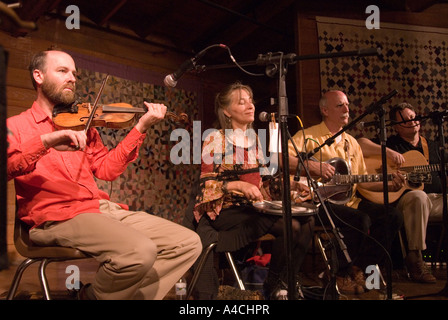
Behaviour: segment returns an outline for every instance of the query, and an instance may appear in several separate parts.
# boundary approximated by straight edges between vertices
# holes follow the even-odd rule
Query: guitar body
[[[337,204],[344,204],[348,202],[351,198],[353,193],[353,184],[334,184],[330,183],[322,185],[318,188],[318,191],[322,197],[332,203]],[[350,168],[345,160],[341,158],[333,158],[325,162],[332,165],[335,169],[336,174],[343,175],[351,175]]]
[[[340,184],[336,184],[331,181],[326,181],[325,183],[317,182],[318,190],[314,190],[308,181],[306,177],[302,176],[300,178],[300,182],[304,184],[309,186],[311,189],[313,201],[320,202],[320,200],[317,194],[318,192],[322,200],[337,204],[345,204],[351,199],[353,192],[353,184],[349,183]],[[330,164],[335,168],[335,175],[342,176],[351,176],[350,168],[348,164],[344,159],[335,157],[324,162]],[[318,162],[315,158],[309,158],[312,160]]]
[[[403,154],[405,162],[399,171],[410,172],[416,171],[413,166],[427,166],[427,162],[424,156],[419,151],[412,150]],[[389,202],[390,204],[398,200],[406,190],[423,190],[424,184],[422,183],[415,183],[407,180],[401,189],[395,192],[388,192]],[[382,191],[372,191],[365,189],[360,185],[358,185],[357,190],[362,196],[371,201],[380,204],[384,204],[384,195]],[[382,164],[381,155],[376,156],[365,157],[365,161],[368,173],[373,174],[382,172]],[[387,166],[387,172],[390,173],[396,171],[397,169],[396,165],[388,161]]]

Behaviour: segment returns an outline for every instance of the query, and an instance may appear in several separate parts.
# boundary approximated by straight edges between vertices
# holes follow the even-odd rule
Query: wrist
[[[135,125],[135,127],[137,130],[138,131],[142,134],[144,134],[148,128],[144,128],[146,127],[144,126],[139,122]]]
[[[43,134],[45,135],[41,135],[41,141],[46,150],[48,150],[51,146],[47,140],[47,134]]]
[[[228,181],[223,181],[221,188],[222,192],[225,194],[229,193],[228,192]]]

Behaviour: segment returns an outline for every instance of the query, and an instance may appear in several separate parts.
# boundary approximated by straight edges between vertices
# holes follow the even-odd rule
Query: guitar
[[[394,202],[399,199],[405,190],[423,190],[424,183],[431,183],[432,178],[430,173],[440,171],[440,164],[428,164],[426,159],[419,151],[412,150],[403,154],[406,166],[399,168],[400,172],[417,173],[421,179],[407,179],[405,185],[398,191],[388,193],[390,203]],[[357,187],[358,192],[367,199],[375,203],[384,204],[384,197],[383,192],[378,192],[367,190],[361,186]],[[382,166],[381,155],[375,156],[365,157],[365,161],[368,172],[382,172]],[[393,171],[397,170],[396,165],[388,161],[387,166],[388,171],[393,170]]]
[[[318,191],[323,199],[335,204],[345,204],[350,200],[353,194],[353,184],[367,182],[379,182],[383,181],[383,174],[376,172],[371,174],[353,175],[350,172],[350,168],[348,164],[344,159],[335,157],[325,162],[335,167],[335,175],[329,180],[324,183],[318,182],[318,190],[313,190],[314,193]],[[431,180],[430,169],[425,170],[424,166],[420,165],[419,167],[410,167],[400,168],[401,173],[406,177],[406,185],[401,188],[400,191],[393,193],[399,195],[396,199],[408,188],[423,188],[423,183],[429,183]],[[374,202],[381,203],[377,197],[382,196],[383,192],[376,192],[365,189],[358,185],[357,190],[366,198]],[[387,181],[391,181],[393,177],[391,173],[386,176]],[[314,195],[314,201],[318,200],[316,195]],[[421,154],[416,152],[421,155],[426,164],[426,160]],[[388,172],[397,171],[396,170],[388,170]]]

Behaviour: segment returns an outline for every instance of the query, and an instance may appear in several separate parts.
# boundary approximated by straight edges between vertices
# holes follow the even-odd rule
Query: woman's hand
[[[258,201],[263,201],[263,197],[259,188],[256,186],[250,183],[243,181],[232,181],[227,183],[227,189],[229,192],[234,191],[241,193],[243,193],[246,198],[251,201],[257,202]]]
[[[310,188],[306,185],[300,182],[296,181],[292,181],[291,184],[291,200],[296,203],[301,203],[308,200],[311,200],[311,197]]]

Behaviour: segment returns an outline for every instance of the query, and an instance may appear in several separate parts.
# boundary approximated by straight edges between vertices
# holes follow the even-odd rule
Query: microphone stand
[[[351,259],[348,253],[347,248],[336,228],[331,218],[320,193],[316,182],[312,178],[300,155],[297,148],[292,139],[287,126],[288,112],[288,106],[287,101],[284,69],[281,65],[278,69],[279,71],[279,125],[281,132],[281,143],[283,170],[283,188],[282,197],[284,222],[285,242],[285,250],[287,259],[288,281],[288,300],[297,300],[297,294],[295,276],[293,272],[292,246],[292,225],[291,202],[289,163],[288,141],[291,141],[298,155],[302,165],[305,168],[309,181],[311,181],[313,190],[315,190],[320,202],[326,213],[331,224],[332,230],[338,242],[341,249],[344,253],[349,264]],[[331,263],[331,285],[335,285],[336,274],[337,270],[336,268],[337,262]],[[332,297],[336,296],[334,287],[331,291]]]
[[[354,56],[352,55],[364,56],[379,55],[379,49],[362,50],[347,52],[340,52],[332,54],[300,56],[293,54],[289,54],[285,55],[281,52],[276,54],[269,53],[265,55],[259,55],[255,63],[258,65],[266,65],[271,67],[269,74],[272,75],[277,69],[279,82],[278,85],[278,106],[279,126],[281,134],[282,161],[283,167],[282,173],[283,175],[282,201],[283,205],[282,208],[284,220],[285,246],[286,260],[287,260],[288,296],[288,300],[295,300],[297,293],[295,279],[293,272],[292,249],[292,220],[291,205],[290,182],[289,165],[288,138],[287,120],[289,115],[288,110],[288,104],[286,90],[286,72],[288,64],[293,64],[299,60],[314,59],[318,59],[334,57]]]
[[[386,149],[387,135],[386,128],[385,111],[382,106],[378,113],[377,113],[380,119],[380,132],[379,137],[380,135],[381,155],[382,166],[383,186],[383,197],[385,209],[386,210],[385,214],[388,215],[389,209],[389,196],[388,191],[387,170],[387,158]],[[386,289],[387,299],[392,300],[392,262],[389,260],[387,271],[386,280]]]
[[[344,254],[349,265],[352,261],[346,246],[342,239],[343,238],[336,227],[326,206],[325,201],[320,193],[318,185],[316,181],[312,178],[307,166],[305,165],[304,160],[301,153],[298,149],[292,137],[288,130],[288,137],[292,144],[298,156],[297,156],[301,165],[296,166],[298,171],[300,166],[304,168],[308,181],[311,187],[314,191],[318,198],[319,202],[324,210],[331,227],[331,230],[341,250]],[[337,296],[336,287],[336,277],[338,269],[338,263],[336,254],[332,254],[331,255],[328,263],[330,274],[330,294],[335,301]],[[331,246],[329,247],[333,253],[334,246],[333,245],[333,241],[330,239]],[[296,176],[301,173],[297,171]]]
[[[296,54],[270,53],[264,55],[259,54],[256,61],[241,63],[235,63],[231,65],[223,65],[209,66],[208,69],[215,69],[231,67],[253,65],[266,65],[266,71],[271,77],[278,71],[278,107],[279,125],[281,132],[281,142],[283,167],[282,200],[283,204],[282,208],[284,220],[285,246],[285,250],[287,262],[288,286],[288,299],[292,300],[296,299],[295,281],[293,272],[292,251],[292,216],[291,211],[289,165],[288,138],[287,120],[289,115],[288,112],[288,106],[286,90],[286,65],[295,63],[300,60],[320,59],[329,58],[353,56],[376,56],[380,55],[380,48],[370,48],[368,49],[361,49],[356,51],[342,52],[301,56],[297,56]],[[202,71],[206,70],[204,65]]]
[[[297,293],[295,279],[292,256],[292,223],[290,183],[289,162],[287,127],[288,111],[288,103],[286,91],[286,69],[280,61],[280,65],[278,69],[279,78],[278,91],[278,105],[279,125],[281,136],[281,145],[283,169],[282,171],[283,175],[282,207],[284,219],[285,247],[287,266],[288,300],[297,300]]]

